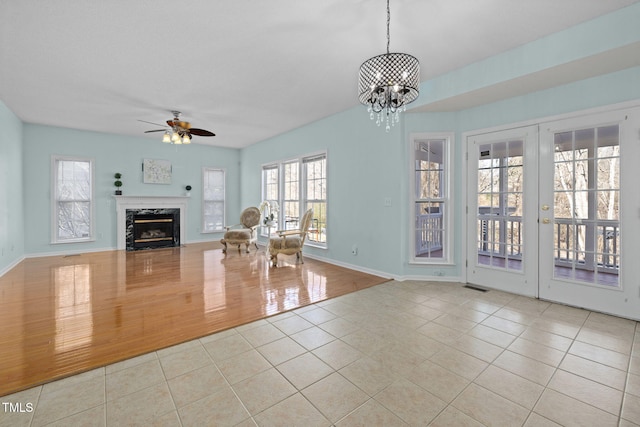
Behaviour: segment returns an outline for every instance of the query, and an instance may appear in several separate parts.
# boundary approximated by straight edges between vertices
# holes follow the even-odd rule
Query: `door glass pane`
[[[522,225],[523,207],[523,180],[524,176],[523,141],[518,139],[511,141],[500,141],[479,146],[478,161],[478,201],[477,224],[477,264],[507,270],[520,271],[524,268],[522,264],[523,246],[523,229]]]
[[[619,287],[620,234],[619,211],[619,161],[620,157],[618,125],[596,128],[580,129],[555,134],[554,143],[555,156],[554,195],[554,278],[605,286]]]

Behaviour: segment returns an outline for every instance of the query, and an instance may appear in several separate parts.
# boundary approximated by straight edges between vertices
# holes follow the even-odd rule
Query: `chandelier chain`
[[[390,51],[390,8],[389,4],[390,0],[387,0],[387,49],[386,51],[388,55]]]

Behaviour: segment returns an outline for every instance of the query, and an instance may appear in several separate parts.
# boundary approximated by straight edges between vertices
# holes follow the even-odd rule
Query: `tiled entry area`
[[[188,426],[218,425],[261,426],[483,426],[553,426],[560,425],[615,426],[640,426],[640,329],[637,322],[494,291],[484,293],[455,284],[405,281],[390,282],[306,307],[15,394],[1,397],[0,426],[82,425],[111,426],[131,425]]]

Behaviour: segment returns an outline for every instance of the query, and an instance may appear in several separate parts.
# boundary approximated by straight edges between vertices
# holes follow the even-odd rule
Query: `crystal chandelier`
[[[387,0],[387,53],[370,58],[360,66],[358,87],[359,91],[359,99],[361,103],[368,106],[368,111],[372,120],[379,126],[386,121],[386,132],[399,121],[399,115],[401,111],[406,111],[406,105],[414,101],[419,95],[420,72],[419,61],[414,56],[403,53],[389,53],[390,37],[390,13],[389,0]]]

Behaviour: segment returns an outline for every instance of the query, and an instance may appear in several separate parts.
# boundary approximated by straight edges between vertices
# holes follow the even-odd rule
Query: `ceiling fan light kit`
[[[207,130],[202,129],[192,128],[190,123],[185,121],[181,121],[179,117],[181,113],[178,111],[172,111],[174,116],[173,120],[168,120],[167,122],[168,129],[161,129],[145,131],[145,133],[160,132],[164,132],[162,140],[163,143],[179,145],[183,145],[190,144],[192,139],[192,135],[208,137],[216,136],[215,134]],[[153,124],[155,123],[143,121],[144,122]]]
[[[419,61],[414,56],[404,53],[389,53],[390,37],[390,13],[389,0],[387,0],[387,49],[385,54],[375,56],[367,60],[360,66],[358,87],[359,101],[363,104],[368,106],[367,110],[370,114],[370,118],[379,126],[386,121],[386,131],[389,132],[391,126],[398,122],[400,112],[406,111],[406,105],[417,99],[419,95],[420,73]]]

